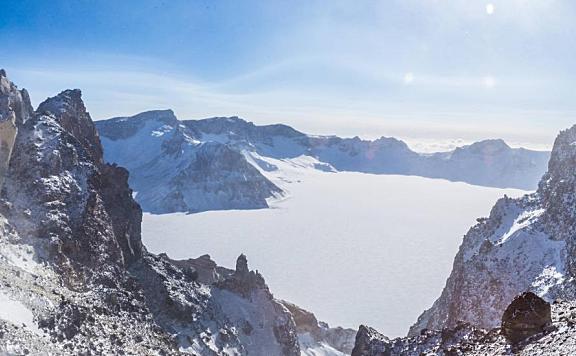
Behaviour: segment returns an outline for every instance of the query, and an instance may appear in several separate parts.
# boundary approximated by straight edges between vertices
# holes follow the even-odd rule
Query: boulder
[[[546,326],[552,324],[551,315],[551,308],[549,303],[531,292],[526,292],[515,298],[505,311],[502,318],[501,332],[511,343],[517,343],[539,333],[545,331]]]

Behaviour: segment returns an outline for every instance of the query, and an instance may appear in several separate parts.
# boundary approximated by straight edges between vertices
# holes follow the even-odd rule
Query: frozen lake
[[[260,270],[276,298],[288,300],[315,313],[318,318],[334,326],[357,328],[359,324],[367,324],[390,336],[403,336],[422,311],[430,306],[439,295],[451,270],[452,263],[463,236],[477,217],[487,216],[495,201],[504,195],[519,196],[525,192],[511,189],[504,190],[418,177],[373,175],[356,173],[328,173],[308,171],[286,186],[290,192],[290,198],[274,203],[272,209],[244,211],[220,211],[195,214],[144,215],[143,240],[149,250],[156,253],[165,252],[177,259],[209,254],[221,265],[234,268],[236,257],[241,253],[247,254],[250,268]]]

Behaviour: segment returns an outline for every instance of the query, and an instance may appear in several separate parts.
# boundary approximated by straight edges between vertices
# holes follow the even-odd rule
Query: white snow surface
[[[318,170],[315,159],[308,156],[281,160],[245,153],[249,159],[261,160],[280,168],[269,172],[261,171],[289,194],[287,198],[271,202],[272,209],[213,211],[187,215],[182,213],[161,215],[143,214],[143,240],[148,249],[155,253],[166,252],[173,258],[189,258],[208,253],[220,264],[231,267],[240,253],[247,254],[251,267],[261,272],[275,295],[314,312],[316,316],[334,326],[357,328],[361,324],[371,325],[391,337],[405,335],[409,327],[423,310],[429,307],[440,293],[451,270],[453,259],[465,233],[478,217],[487,216],[495,201],[504,195],[518,197],[526,192],[518,190],[489,188],[420,177],[368,174],[349,172],[330,173]]]
[[[0,319],[10,322],[17,326],[23,326],[39,335],[42,335],[35,322],[33,313],[21,302],[10,297],[4,292],[0,291]]]
[[[301,356],[346,356],[346,354],[342,352],[323,342],[319,342],[314,339],[309,333],[303,333],[298,335],[298,339],[301,351]]]

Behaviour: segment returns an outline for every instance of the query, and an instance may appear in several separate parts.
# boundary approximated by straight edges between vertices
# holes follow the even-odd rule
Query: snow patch
[[[523,229],[531,225],[533,221],[544,213],[545,209],[538,209],[530,211],[526,211],[519,215],[514,221],[512,225],[508,231],[502,236],[499,242],[500,244],[505,243],[507,239]]]
[[[18,326],[24,326],[31,331],[39,335],[43,335],[34,320],[34,315],[22,302],[12,299],[6,294],[0,290],[0,319],[2,319],[12,323]]]
[[[553,286],[562,284],[566,280],[563,272],[559,271],[557,266],[547,266],[542,272],[536,279],[532,284],[532,286],[540,296],[545,296],[548,292]]]
[[[347,355],[338,350],[323,342],[319,342],[314,339],[309,333],[302,333],[298,335],[298,339],[301,351],[301,356],[345,356]]]

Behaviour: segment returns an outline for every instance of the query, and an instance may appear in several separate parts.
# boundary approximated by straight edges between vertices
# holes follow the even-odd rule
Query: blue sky
[[[341,0],[265,1],[238,0],[184,1],[36,0],[1,0],[0,25],[0,64],[17,84],[30,90],[34,104],[68,87],[80,88],[95,120],[157,108],[173,108],[181,119],[237,114],[257,123],[285,122],[310,133],[371,136],[396,136],[419,142],[453,142],[500,136],[513,143],[541,147],[550,145],[557,131],[576,123],[576,3],[569,0],[414,0],[346,1]]]

